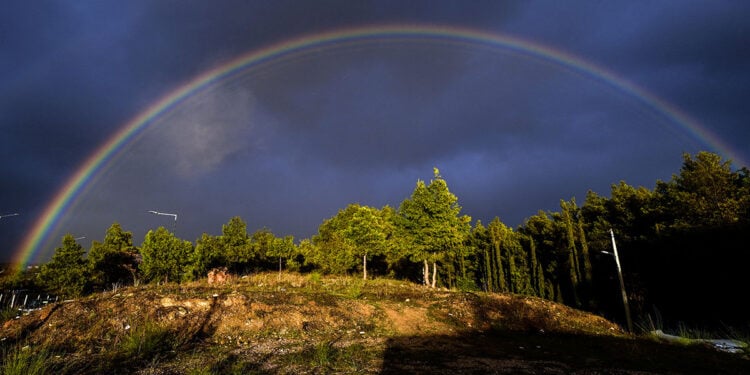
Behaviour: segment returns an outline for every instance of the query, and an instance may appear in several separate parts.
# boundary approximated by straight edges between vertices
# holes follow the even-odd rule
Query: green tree
[[[326,220],[319,226],[318,231],[312,238],[312,246],[308,248],[309,253],[305,255],[306,263],[313,265],[325,273],[344,274],[356,266],[358,262],[358,257],[354,253],[354,245],[346,236],[344,232],[348,222],[356,209],[355,205],[350,205],[346,208],[341,210],[334,216]]]
[[[94,288],[102,289],[111,284],[132,280],[133,284],[137,282],[137,262],[136,260],[137,250],[133,245],[131,232],[123,231],[119,223],[115,222],[107,229],[103,243],[94,241],[86,259],[88,264],[91,275],[91,279]]]
[[[203,233],[200,239],[196,240],[196,244],[189,263],[189,273],[193,279],[197,279],[206,276],[209,271],[214,268],[227,266],[227,260],[225,255],[221,237]]]
[[[458,204],[458,198],[449,191],[446,181],[440,175],[438,169],[434,167],[434,177],[428,186],[419,179],[411,197],[402,202],[399,209],[399,223],[407,234],[411,249],[410,258],[414,261],[423,263],[424,269],[424,284],[436,287],[437,265],[450,252],[455,253],[459,246],[463,246],[464,241],[470,230],[470,216],[459,216],[461,208]],[[433,264],[432,277],[432,283],[429,282],[429,263]]]
[[[537,214],[529,217],[519,229],[522,234],[528,236],[534,247],[538,263],[542,268],[541,272],[538,272],[544,279],[543,293],[547,299],[558,301],[562,301],[559,272],[560,270],[560,245],[561,241],[555,224],[548,213],[540,210]]]
[[[503,243],[506,233],[506,226],[500,221],[499,217],[495,217],[490,223],[487,228],[489,234],[489,238],[492,245],[492,255],[490,259],[490,269],[493,274],[492,278],[495,282],[489,290],[497,292],[508,292],[507,278],[505,272],[505,267],[503,263]]]
[[[534,294],[542,298],[546,298],[546,290],[545,285],[546,285],[542,262],[540,262],[537,256],[536,243],[532,237],[524,235],[524,238],[528,246],[530,258],[530,269],[532,273],[531,280],[532,278],[532,285],[535,292]]]
[[[662,208],[668,210],[666,217],[669,221],[667,225],[677,229],[701,227],[714,227],[733,224],[740,221],[748,199],[747,190],[743,188],[743,178],[741,171],[737,173],[731,171],[731,161],[725,161],[717,154],[706,152],[699,152],[694,158],[688,154],[683,154],[683,165],[678,175],[673,175],[670,183],[658,182],[656,189],[660,196]]]
[[[254,250],[247,231],[247,225],[238,215],[230,219],[228,223],[222,226],[222,231],[221,242],[227,263],[227,267],[232,271],[236,273],[245,273],[252,267],[254,262],[257,260],[255,255]]]
[[[481,221],[477,220],[471,232],[470,239],[470,244],[478,255],[477,261],[478,263],[479,283],[484,291],[490,291],[494,281],[491,266],[491,248],[488,231]]]
[[[278,258],[279,262],[279,273],[280,275],[283,269],[283,265],[282,260],[288,260],[293,259],[298,252],[298,250],[294,243],[294,239],[292,235],[281,238],[275,237],[271,245],[267,251],[266,255],[270,258],[271,257]]]
[[[251,258],[254,260],[253,263],[254,268],[259,269],[273,269],[275,261],[269,253],[273,252],[273,248],[276,237],[269,228],[263,228],[262,229],[256,230],[250,237]]]
[[[150,230],[146,235],[141,248],[142,260],[140,268],[144,276],[147,281],[162,280],[165,282],[174,281],[178,282],[189,277],[189,263],[190,257],[193,252],[193,247],[191,242],[180,239],[163,227],[160,227],[155,230]]]
[[[574,216],[576,208],[574,199],[569,203],[561,199],[560,203],[561,209],[560,220],[563,227],[563,234],[566,243],[565,248],[567,255],[567,263],[569,271],[570,282],[572,287],[571,290],[576,306],[580,307],[580,300],[578,291],[581,278],[581,273],[580,268],[578,251],[576,245],[576,234],[573,215]]]
[[[84,258],[85,251],[81,245],[77,243],[72,235],[66,234],[62,239],[62,246],[57,248],[51,260],[42,266],[38,276],[40,283],[48,289],[63,296],[76,297],[80,296],[86,288],[89,277],[87,264]]]
[[[367,261],[369,257],[385,253],[387,248],[387,242],[388,234],[392,231],[391,222],[387,220],[379,210],[372,207],[355,205],[354,210],[344,229],[344,236],[353,244],[352,248],[354,255],[362,258],[363,279],[367,280]]]
[[[324,272],[339,273],[346,273],[360,265],[363,273],[363,278],[367,279],[367,261],[374,255],[385,255],[389,249],[387,240],[393,231],[392,223],[388,216],[392,213],[386,208],[379,210],[373,207],[351,204],[339,211],[336,216],[326,220],[320,225],[318,233],[313,237],[313,241],[319,252],[310,255],[309,260],[319,266]]]

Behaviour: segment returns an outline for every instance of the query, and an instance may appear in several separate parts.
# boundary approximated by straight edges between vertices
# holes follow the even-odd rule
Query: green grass
[[[4,322],[13,319],[17,316],[18,316],[19,311],[17,309],[8,307],[1,310],[0,311],[0,321]]]
[[[28,346],[21,347],[17,346],[3,352],[3,358],[1,370],[3,375],[26,375],[47,374],[52,373],[53,368],[50,363],[51,355],[47,350],[43,349],[35,350]]]
[[[698,326],[692,326],[683,322],[677,322],[672,326],[666,327],[663,318],[657,309],[652,317],[649,313],[641,322],[636,324],[636,329],[640,332],[640,336],[659,341],[659,336],[654,332],[659,331],[679,337],[680,338],[671,342],[683,345],[703,345],[702,340],[734,340],[745,344],[743,350],[746,355],[750,354],[750,346],[746,345],[750,342],[750,331],[724,325],[719,329],[710,329]]]
[[[135,358],[150,361],[158,358],[166,354],[174,349],[176,344],[174,337],[169,330],[153,322],[147,320],[134,328],[124,338],[119,347],[122,356],[126,358]]]
[[[297,366],[308,369],[314,369],[313,373],[360,373],[371,367],[371,362],[382,355],[382,351],[377,348],[369,348],[360,343],[342,344],[338,342],[338,339],[333,339],[320,341],[308,345],[296,355],[282,360],[281,367],[292,366]]]

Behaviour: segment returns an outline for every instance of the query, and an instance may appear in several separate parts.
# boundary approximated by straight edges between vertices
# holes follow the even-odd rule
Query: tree
[[[518,231],[527,236],[534,247],[537,261],[542,268],[538,273],[544,278],[543,295],[550,300],[562,301],[562,297],[560,285],[559,268],[560,261],[559,256],[559,244],[561,241],[558,236],[554,222],[546,212],[540,210],[537,214],[532,216],[526,220]]]
[[[74,297],[80,296],[84,291],[89,278],[86,260],[84,258],[85,251],[81,245],[77,243],[72,235],[66,234],[62,239],[62,246],[57,248],[50,262],[43,265],[38,276],[40,282],[48,289],[65,296]]]
[[[386,242],[388,235],[392,230],[390,227],[390,222],[384,218],[380,211],[372,207],[355,205],[354,210],[349,221],[344,229],[344,235],[353,245],[352,249],[354,254],[362,258],[363,279],[367,280],[367,261],[369,256],[385,253],[387,245]]]
[[[107,285],[132,279],[133,283],[137,282],[137,264],[136,257],[137,251],[132,242],[132,233],[123,231],[119,223],[115,222],[107,229],[103,243],[94,241],[87,257],[88,266],[91,273],[91,280],[95,288],[106,288]]]
[[[481,276],[479,281],[483,291],[491,291],[491,288],[494,283],[491,262],[490,249],[491,249],[488,231],[481,221],[477,220],[471,232],[470,239],[470,246],[474,247],[475,251],[478,255],[478,269]]]
[[[190,255],[193,253],[193,247],[191,242],[180,239],[163,227],[160,227],[155,230],[150,230],[146,235],[141,248],[142,260],[140,267],[147,281],[158,280],[164,279],[164,282],[174,281],[178,282],[188,277]]]
[[[294,244],[294,239],[292,235],[281,238],[275,237],[271,245],[266,254],[269,257],[278,257],[279,261],[279,275],[281,274],[283,265],[282,262],[283,259],[289,259],[293,258],[298,251],[296,246]]]
[[[224,251],[221,237],[217,236],[213,236],[203,233],[200,239],[196,240],[196,245],[192,254],[189,266],[189,272],[193,280],[206,276],[209,270],[219,267],[227,266],[227,260]]]
[[[349,205],[345,209],[339,210],[336,215],[326,220],[319,226],[317,234],[313,236],[309,253],[305,255],[306,263],[311,264],[320,269],[325,273],[341,274],[345,274],[355,267],[359,258],[354,253],[354,244],[346,237],[345,230],[347,223],[359,205]]]
[[[490,243],[492,244],[492,248],[490,260],[490,269],[493,274],[492,278],[495,282],[489,290],[499,292],[508,292],[507,280],[502,259],[503,259],[503,243],[505,232],[505,226],[497,216],[490,223],[487,228],[489,235]]]
[[[231,217],[229,222],[222,226],[221,244],[226,258],[228,268],[234,272],[241,273],[248,271],[254,261],[256,260],[253,251],[252,245],[247,232],[247,225],[239,216]]]
[[[274,242],[276,239],[275,235],[267,228],[263,228],[255,231],[249,238],[251,258],[253,261],[253,267],[256,269],[272,269],[275,263],[270,254],[273,250]]]
[[[448,252],[455,252],[458,247],[463,245],[464,241],[470,230],[470,216],[459,216],[461,208],[457,202],[457,197],[450,192],[446,182],[440,175],[438,169],[434,167],[434,177],[427,187],[422,180],[418,180],[411,197],[402,202],[399,209],[399,223],[407,234],[411,245],[410,256],[412,260],[424,263],[424,284],[436,287],[437,265],[445,257]],[[429,282],[429,263],[433,264],[432,283]]]
[[[673,175],[672,180],[668,183],[659,182],[656,189],[660,196],[662,207],[669,209],[671,215],[667,215],[672,221],[668,224],[674,228],[715,227],[739,222],[748,199],[746,189],[742,189],[743,179],[741,173],[732,172],[730,161],[724,161],[719,155],[707,152],[699,152],[694,158],[687,153],[683,155],[683,165],[678,175]]]
[[[536,295],[542,298],[546,298],[545,278],[542,263],[538,260],[535,240],[530,236],[523,236],[528,246],[530,257],[530,269],[532,273],[532,285]]]

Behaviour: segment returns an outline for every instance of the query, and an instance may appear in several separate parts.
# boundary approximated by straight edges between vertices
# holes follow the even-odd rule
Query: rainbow
[[[298,37],[249,52],[203,73],[186,82],[151,105],[123,126],[108,140],[98,147],[57,192],[34,223],[14,253],[13,262],[24,268],[35,258],[47,236],[56,226],[61,216],[71,205],[90,181],[132,140],[162,114],[168,111],[196,92],[216,82],[227,79],[244,69],[307,49],[333,46],[343,43],[356,43],[381,40],[418,39],[441,42],[459,42],[504,49],[554,63],[578,73],[583,74],[636,98],[646,106],[663,115],[686,130],[693,137],[738,163],[747,164],[720,139],[676,107],[609,71],[565,52],[514,37],[470,29],[446,26],[424,25],[384,25],[342,29]]]

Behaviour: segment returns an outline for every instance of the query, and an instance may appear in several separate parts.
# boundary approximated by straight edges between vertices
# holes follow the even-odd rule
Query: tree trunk
[[[363,280],[366,280],[367,278],[367,264],[366,255],[367,257],[366,253],[363,257]]]
[[[423,275],[424,286],[428,286],[430,285],[429,280],[429,266],[427,261],[425,258],[424,262]]]
[[[431,287],[434,288],[435,288],[436,284],[436,280],[437,268],[436,262],[433,262],[433,267],[432,282]]]

